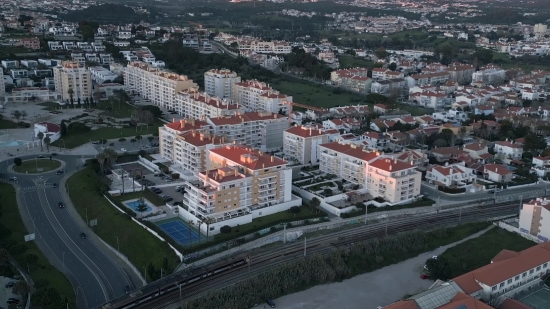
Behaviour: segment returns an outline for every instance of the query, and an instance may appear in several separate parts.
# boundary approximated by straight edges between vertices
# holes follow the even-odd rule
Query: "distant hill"
[[[65,20],[73,22],[78,22],[84,20],[94,20],[101,24],[114,24],[137,23],[143,20],[149,22],[153,22],[156,16],[149,14],[136,13],[131,7],[117,4],[104,4],[102,5],[92,6],[80,11],[74,11],[67,14],[62,14],[61,17]]]

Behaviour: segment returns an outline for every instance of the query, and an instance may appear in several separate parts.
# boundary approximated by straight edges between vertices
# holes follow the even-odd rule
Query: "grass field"
[[[44,255],[34,242],[24,242],[24,235],[29,233],[23,224],[17,205],[15,189],[10,185],[4,183],[0,183],[0,197],[2,202],[0,205],[1,212],[0,223],[6,230],[10,231],[10,235],[4,234],[0,239],[1,247],[7,249],[14,257],[20,265],[25,266],[29,264],[28,269],[33,280],[38,287],[49,287],[53,288],[59,292],[62,299],[67,299],[71,308],[75,308],[75,296],[73,288],[67,278],[60,272],[52,266]],[[31,256],[36,256],[36,261],[28,264]],[[26,248],[22,253],[20,248]]]
[[[343,54],[341,54],[338,56],[340,64],[340,68],[365,67],[371,69],[374,67],[374,62],[358,57],[356,57],[349,55]]]
[[[62,138],[52,143],[53,146],[62,147],[64,144],[66,148],[74,148],[91,141],[96,141],[102,139],[119,139],[121,136],[126,138],[138,135],[144,135],[158,133],[158,128],[164,124],[162,122],[157,120],[154,124],[147,127],[145,125],[141,128],[132,128],[126,127],[118,129],[113,127],[100,128],[86,133],[74,134],[69,133]]]
[[[61,165],[60,161],[55,160],[43,159],[32,159],[23,161],[21,165],[19,166],[14,165],[13,170],[19,173],[27,173],[31,174],[36,173],[42,173],[51,171],[56,169],[60,167]]]
[[[2,119],[0,119],[0,129],[9,129],[16,128],[19,126],[16,123],[8,120]]]
[[[535,243],[511,232],[495,227],[479,237],[472,239],[446,250],[441,256],[445,258],[449,263],[451,268],[451,279],[486,265],[503,249],[516,251],[520,251],[535,245]]]
[[[71,199],[80,215],[84,217],[87,209],[88,218],[93,218],[98,220],[98,225],[94,228],[94,232],[101,238],[112,246],[117,248],[117,240],[115,236],[118,236],[121,252],[126,255],[137,269],[142,269],[152,263],[156,269],[162,268],[164,259],[168,259],[168,268],[164,270],[171,272],[179,264],[179,260],[175,254],[169,247],[167,243],[161,241],[136,223],[127,215],[114,208],[104,196],[99,192],[102,186],[99,178],[91,166],[78,172],[69,178],[67,182]]]

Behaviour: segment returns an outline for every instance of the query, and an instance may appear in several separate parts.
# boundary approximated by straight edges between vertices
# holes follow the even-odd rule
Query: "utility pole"
[[[366,226],[367,222],[367,219],[368,205],[366,205],[365,208],[365,216],[364,223]]]
[[[284,224],[283,227],[283,243],[286,244],[286,224]]]
[[[304,257],[306,257],[307,251],[306,252],[307,248],[307,237],[304,237]]]

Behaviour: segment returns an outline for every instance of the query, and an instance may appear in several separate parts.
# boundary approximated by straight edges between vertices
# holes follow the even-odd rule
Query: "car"
[[[125,148],[121,148],[122,153],[123,152],[127,152],[127,149]]]
[[[59,208],[65,208],[65,204],[63,202],[59,202],[58,204]]]
[[[421,274],[420,278],[423,280],[429,279],[429,275],[425,274]]]
[[[8,304],[17,304],[21,301],[19,299],[13,298],[8,298],[7,301]]]
[[[45,156],[43,155],[38,155],[37,158],[45,158]]]
[[[276,306],[276,305],[273,300],[272,300],[268,298],[267,300],[266,298],[266,302],[271,308],[275,308]]]
[[[159,175],[161,174],[156,173],[152,176],[157,177],[161,176]]]
[[[130,291],[130,286],[128,285],[126,285],[124,289],[124,291],[127,295]]]
[[[85,239],[87,239],[87,235],[83,232],[81,233],[80,234],[80,238]]]
[[[50,156],[57,156],[58,154],[54,152],[50,154],[52,155]]]
[[[59,170],[55,173],[58,175],[60,175],[64,173],[64,171],[63,170]]]
[[[52,186],[53,188],[57,188],[57,184],[55,183],[53,183]]]
[[[101,143],[98,141],[93,141],[92,144],[94,145],[98,145]]]
[[[9,282],[4,286],[7,288],[12,288],[15,284],[15,282],[13,281]]]
[[[11,181],[17,182],[18,180],[18,178],[14,176],[13,176],[8,179]]]
[[[158,189],[154,191],[156,194],[161,194],[163,191],[159,189]]]
[[[438,256],[437,255],[435,255],[431,257],[433,258],[431,259],[437,260]]]
[[[495,192],[495,190],[488,190],[487,193],[490,194],[494,194]]]

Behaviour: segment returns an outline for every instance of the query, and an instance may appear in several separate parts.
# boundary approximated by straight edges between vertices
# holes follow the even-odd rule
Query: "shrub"
[[[229,234],[231,231],[231,227],[227,225],[224,225],[226,226],[222,226],[220,229],[220,232],[224,234]]]
[[[68,129],[69,133],[85,133],[90,131],[91,129],[83,123],[79,122],[74,122],[70,124],[69,123]]]
[[[22,162],[22,159],[18,157],[16,158],[14,158],[14,164],[17,166],[21,166]]]
[[[301,209],[300,207],[296,206],[292,206],[289,210],[291,213],[296,214],[300,213]]]

